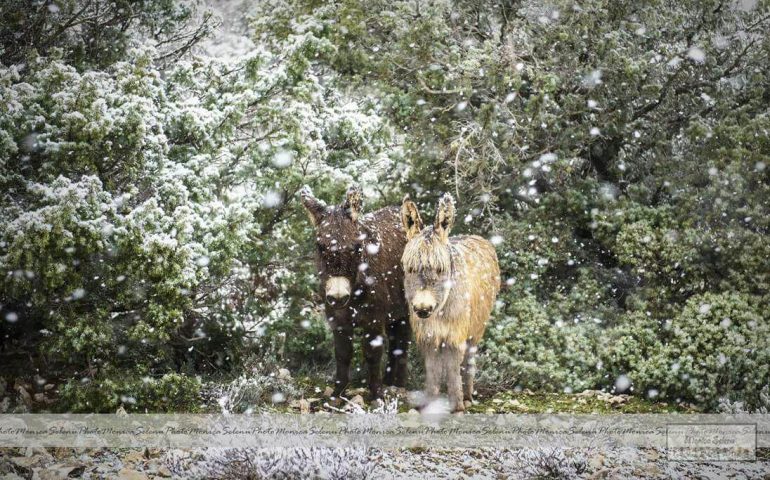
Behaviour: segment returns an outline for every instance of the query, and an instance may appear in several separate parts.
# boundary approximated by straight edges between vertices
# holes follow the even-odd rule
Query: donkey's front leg
[[[439,394],[444,369],[442,363],[441,355],[438,348],[429,344],[426,348],[421,348],[424,357],[425,367],[425,405],[426,405],[436,400]]]
[[[465,353],[462,348],[446,346],[442,353],[443,358],[442,363],[444,363],[446,369],[447,387],[447,392],[449,399],[450,408],[452,412],[461,412],[465,410],[463,399],[463,386],[461,372],[461,367]]]
[[[340,397],[344,392],[349,382],[350,366],[353,354],[353,344],[352,340],[353,334],[353,329],[351,325],[335,325],[333,329],[335,352],[336,369],[335,384],[333,391],[333,397]]]
[[[365,333],[362,343],[364,357],[367,367],[368,386],[370,394],[370,400],[380,399],[382,396],[382,377],[381,364],[382,354],[384,349],[383,344],[384,342],[382,329],[368,329]]]

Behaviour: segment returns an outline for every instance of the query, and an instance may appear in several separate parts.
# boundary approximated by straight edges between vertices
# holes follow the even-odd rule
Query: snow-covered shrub
[[[478,381],[480,385],[497,389],[519,387],[530,388],[560,389],[566,381],[565,371],[561,367],[562,338],[554,325],[549,321],[547,314],[532,296],[508,300],[504,316],[489,325],[477,359]]]
[[[36,363],[45,362],[47,371],[67,385],[63,400],[74,402],[73,409],[113,410],[114,398],[124,396],[123,384],[139,385],[134,378],[162,378],[170,372],[194,374],[236,366],[245,352],[269,349],[274,334],[288,335],[286,356],[321,361],[329,358],[324,345],[314,358],[309,352],[328,338],[324,319],[313,306],[313,264],[302,256],[311,230],[292,197],[303,184],[321,184],[320,193],[339,195],[353,179],[364,178],[370,183],[391,173],[401,157],[390,145],[393,135],[374,102],[351,99],[333,88],[333,78],[320,79],[313,70],[313,59],[332,47],[311,32],[282,41],[272,49],[258,48],[243,57],[227,60],[191,58],[165,65],[160,47],[119,48],[117,58],[93,70],[53,47],[43,56],[29,52],[28,62],[0,65],[0,309],[2,338],[29,352]],[[109,384],[113,376],[126,376],[96,402],[87,385]],[[373,202],[392,189],[367,189]],[[82,401],[75,392],[80,387],[91,400]],[[132,33],[140,39],[145,30]]]
[[[717,409],[718,413],[735,414],[766,414],[770,413],[770,385],[766,385],[759,393],[759,401],[755,403],[754,408],[749,408],[746,406],[746,402],[738,400],[733,401],[726,397],[718,399],[719,405]]]
[[[520,464],[526,477],[536,479],[569,479],[578,478],[585,473],[588,467],[588,459],[586,454],[578,450],[571,450],[564,447],[541,447],[536,449],[530,448],[521,449],[516,452],[516,459]]]
[[[287,369],[281,367],[273,352],[269,351],[265,354],[253,355],[245,360],[241,374],[226,384],[222,385],[216,385],[207,393],[208,401],[225,414],[251,412],[257,411],[263,406],[284,406],[301,395],[302,391]]]
[[[229,449],[218,451],[211,450],[202,452],[198,457],[174,455],[168,455],[166,461],[172,471],[177,475],[189,478],[212,478],[224,480],[244,479],[275,480],[306,478],[329,480],[362,479],[370,478],[374,473],[376,465],[365,449],[355,448],[327,448],[305,447],[285,449]]]
[[[691,298],[677,317],[673,319],[667,341],[663,347],[641,364],[632,379],[637,385],[658,390],[666,397],[688,399],[709,407],[716,407],[719,397],[732,396],[745,402],[750,409],[760,406],[762,391],[767,387],[770,376],[770,346],[766,340],[770,334],[766,304],[746,295],[734,293],[713,294],[708,293]]]
[[[562,321],[551,321],[552,316],[533,296],[525,294],[521,296],[504,294],[502,300],[506,306],[496,314],[500,317],[491,321],[480,349],[477,368],[479,385],[484,388],[493,389],[518,387],[562,392],[566,389],[578,391],[591,387],[598,382],[598,372],[595,367],[597,362],[597,327],[590,322],[584,324],[566,323]]]
[[[125,370],[102,371],[96,378],[80,383],[70,382],[60,389],[60,401],[56,409],[82,413],[93,412],[115,412],[121,407],[128,412],[144,413],[186,411],[194,412],[200,409],[201,399],[200,394],[201,384],[197,379],[174,373],[165,374],[157,378],[149,377],[126,377]]]

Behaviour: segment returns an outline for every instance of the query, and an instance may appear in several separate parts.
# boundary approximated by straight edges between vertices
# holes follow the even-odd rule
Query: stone
[[[605,460],[605,456],[602,454],[597,454],[590,458],[588,462],[589,467],[590,467],[595,470],[596,470],[604,466]]]
[[[81,476],[85,470],[85,466],[79,465],[55,464],[40,468],[33,468],[33,480],[65,480],[71,478],[76,478]]]
[[[10,462],[18,467],[25,469],[29,469],[34,466],[46,461],[45,457],[38,455],[32,455],[34,456],[12,457],[10,458]]]
[[[170,469],[165,465],[161,465],[158,467],[157,474],[158,476],[167,478],[172,476],[172,473]]]
[[[333,395],[334,391],[332,387],[328,386],[324,389],[323,395],[325,396],[323,397],[330,397]]]
[[[30,407],[32,406],[33,402],[32,396],[29,393],[23,386],[19,385],[16,389],[19,394],[20,397],[25,406]]]
[[[357,394],[349,401],[353,404],[363,407],[365,406],[365,402],[363,398],[360,394]]]
[[[290,403],[290,407],[293,409],[299,410],[301,414],[305,414],[310,413],[310,401],[303,399],[298,399],[300,400],[295,400]]]
[[[291,374],[289,370],[285,368],[280,368],[278,371],[278,378],[282,380],[291,380],[292,378]]]
[[[617,396],[612,396],[607,399],[606,401],[611,405],[618,405],[626,403],[629,399],[627,395],[615,395]]]
[[[155,460],[150,463],[145,471],[148,474],[159,477],[171,477],[172,473],[168,467],[164,464],[160,463],[156,460]]]
[[[14,473],[7,473],[3,475],[0,475],[0,480],[24,480],[24,478]]]
[[[134,463],[132,464],[143,462],[145,459],[144,453],[140,451],[132,451],[125,455],[122,459],[124,463]]]
[[[145,473],[135,470],[128,468],[122,468],[118,473],[116,478],[123,480],[149,480],[149,477]]]

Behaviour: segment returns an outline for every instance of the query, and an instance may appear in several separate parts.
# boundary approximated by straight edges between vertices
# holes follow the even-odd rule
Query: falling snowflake
[[[617,393],[622,393],[628,390],[631,384],[630,378],[626,375],[620,375],[616,380],[614,386]]]
[[[705,60],[705,52],[699,47],[693,47],[688,50],[687,55],[690,59],[697,63],[703,63]]]

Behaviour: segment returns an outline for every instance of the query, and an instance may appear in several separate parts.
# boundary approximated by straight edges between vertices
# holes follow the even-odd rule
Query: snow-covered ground
[[[31,478],[122,478],[139,479],[162,478],[257,478],[261,479],[324,478],[332,479],[467,478],[480,479],[579,478],[592,479],[637,478],[665,479],[676,478],[721,479],[728,478],[769,478],[770,462],[767,457],[755,462],[669,462],[664,451],[657,449],[576,450],[571,448],[432,450],[402,450],[386,451],[355,449],[328,449],[300,448],[289,450],[229,450],[225,451],[185,450],[80,450],[59,448],[55,449],[0,449],[0,478],[8,479]]]

